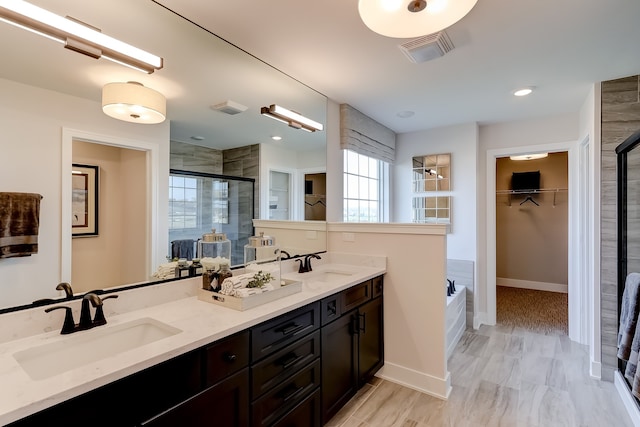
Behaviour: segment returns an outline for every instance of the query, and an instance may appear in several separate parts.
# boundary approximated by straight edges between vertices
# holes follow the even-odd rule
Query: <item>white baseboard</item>
[[[516,279],[502,278],[498,277],[496,280],[496,285],[501,286],[518,288],[538,290],[544,291],[564,293],[568,293],[568,284],[556,283],[541,282],[522,280]]]
[[[474,315],[473,320],[473,329],[479,329],[481,325],[486,324],[484,325],[489,325],[487,313],[483,312],[481,312]]]
[[[635,427],[640,427],[640,411],[633,397],[630,392],[620,371],[616,370],[614,373],[614,383],[620,397]]]
[[[597,362],[593,360],[590,360],[590,376],[593,378],[597,379],[601,379],[601,372],[602,368],[601,362]]]
[[[401,385],[441,399],[447,399],[451,391],[450,375],[448,371],[445,379],[437,378],[421,372],[385,361],[385,363],[381,370],[375,375],[385,380]]]

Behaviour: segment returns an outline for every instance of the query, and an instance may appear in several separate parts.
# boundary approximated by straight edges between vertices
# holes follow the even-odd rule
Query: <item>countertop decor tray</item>
[[[302,282],[284,279],[283,278],[281,287],[273,290],[254,295],[244,298],[233,297],[202,289],[198,289],[198,299],[204,301],[219,305],[240,311],[246,310],[302,291]]]

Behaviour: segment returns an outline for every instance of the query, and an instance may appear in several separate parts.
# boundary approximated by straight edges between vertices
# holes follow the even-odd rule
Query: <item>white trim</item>
[[[326,222],[322,221],[295,221],[275,220],[253,219],[253,224],[255,228],[266,228],[277,229],[298,230],[325,231],[327,230]]]
[[[150,220],[146,232],[147,240],[146,245],[149,256],[145,263],[146,272],[150,276],[158,267],[158,258],[159,250],[158,246],[159,226],[158,212],[159,204],[159,144],[147,141],[128,139],[63,127],[62,131],[61,200],[71,200],[71,171],[73,159],[72,152],[73,140],[79,140],[92,143],[143,151],[147,152],[146,162],[147,166],[147,216]],[[61,274],[60,281],[70,283],[72,267],[71,204],[63,203],[61,207]]]
[[[445,379],[438,378],[406,367],[384,361],[385,363],[381,370],[375,375],[383,379],[418,391],[442,399],[448,399],[451,389],[451,381],[450,374],[448,371]]]
[[[601,159],[601,84],[596,82],[594,90],[594,111],[592,140],[590,142],[590,169],[591,173],[589,185],[592,197],[589,203],[589,209],[591,214],[589,228],[591,235],[591,242],[600,242],[601,230],[601,216],[600,212],[601,190],[601,175],[600,171]],[[590,291],[590,297],[591,325],[590,330],[591,336],[589,342],[591,364],[601,364],[602,360],[601,329],[601,297],[600,293],[601,287],[601,253],[600,244],[591,244],[590,260],[585,268],[590,268],[590,277],[592,282],[588,284]],[[592,376],[596,376],[592,370]]]
[[[640,426],[640,410],[629,390],[626,384],[624,379],[621,374],[617,369],[614,373],[614,381],[615,387],[630,418],[634,425],[635,426]]]
[[[331,222],[327,224],[327,231],[336,232],[350,232],[355,233],[359,232],[366,233],[375,233],[384,234],[388,233],[395,234],[414,234],[437,235],[446,235],[448,232],[448,225],[428,224],[406,223],[367,223],[345,222]]]
[[[569,195],[568,200],[568,252],[569,328],[569,338],[578,342],[583,335],[581,316],[585,316],[587,310],[580,310],[581,295],[586,289],[578,283],[577,271],[580,271],[579,256],[579,245],[577,241],[579,234],[578,213],[579,207],[578,165],[580,160],[576,141],[487,150],[486,157],[486,189],[487,193],[486,242],[486,255],[487,259],[486,268],[486,313],[480,313],[474,320],[474,329],[476,323],[485,320],[488,325],[495,325],[496,321],[496,179],[496,158],[533,152],[568,152]]]
[[[556,283],[542,282],[532,281],[498,277],[496,280],[496,285],[500,286],[516,288],[538,290],[552,292],[564,293],[568,293],[568,285],[561,283]]]

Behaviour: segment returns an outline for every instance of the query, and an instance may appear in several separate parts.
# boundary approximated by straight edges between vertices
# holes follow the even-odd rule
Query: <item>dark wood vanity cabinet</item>
[[[14,427],[53,425],[75,426],[162,427],[168,426],[193,427],[207,426],[228,427],[319,427],[338,411],[383,364],[382,275],[326,298],[293,310],[245,330],[119,380],[10,424]]]
[[[326,321],[322,328],[322,415],[323,423],[327,422],[355,395],[359,388],[371,379],[384,363],[382,277],[378,277],[326,298],[320,302],[323,309],[323,317]],[[339,317],[334,314],[333,306],[341,307]]]

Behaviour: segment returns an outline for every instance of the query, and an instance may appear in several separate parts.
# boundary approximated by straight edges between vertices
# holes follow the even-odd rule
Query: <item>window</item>
[[[177,176],[170,176],[169,189],[169,229],[179,229],[196,228],[198,224],[198,179],[194,178]]]
[[[169,229],[174,230],[194,229],[204,227],[209,227],[212,223],[225,224],[229,222],[228,214],[229,182],[222,180],[215,180],[199,177],[189,177],[177,175],[170,175],[169,190]]]
[[[385,200],[388,171],[388,163],[348,150],[344,150],[344,190],[343,221],[348,222],[383,222],[387,216],[386,211]]]

